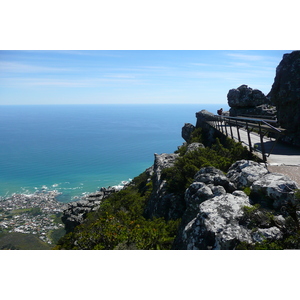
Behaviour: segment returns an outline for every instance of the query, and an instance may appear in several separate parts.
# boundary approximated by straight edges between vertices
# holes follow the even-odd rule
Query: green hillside
[[[31,234],[18,233],[14,232],[15,233],[5,233],[0,235],[0,249],[3,250],[50,250],[51,246],[47,244],[42,241],[37,237],[35,235]]]

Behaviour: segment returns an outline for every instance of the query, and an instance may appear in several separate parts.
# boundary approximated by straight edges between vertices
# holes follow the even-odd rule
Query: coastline
[[[43,191],[28,195],[22,194],[15,194],[5,199],[0,199],[0,223],[1,235],[5,235],[11,233],[19,233],[35,235],[42,241],[48,244],[53,244],[53,240],[51,238],[51,232],[65,228],[60,218],[65,208],[65,204],[61,203],[56,200],[57,192],[55,191]]]
[[[3,234],[18,233],[28,234],[37,236],[41,241],[51,245],[55,244],[51,237],[51,232],[56,231],[60,231],[62,236],[65,232],[65,224],[62,222],[61,217],[68,208],[73,207],[86,202],[92,202],[93,206],[95,201],[99,201],[104,191],[119,191],[129,184],[131,179],[128,181],[122,181],[120,184],[95,191],[91,193],[85,193],[72,199],[72,201],[66,202],[62,202],[57,199],[63,194],[55,190],[44,189],[30,194],[19,194],[15,193],[7,197],[0,197],[0,240]]]

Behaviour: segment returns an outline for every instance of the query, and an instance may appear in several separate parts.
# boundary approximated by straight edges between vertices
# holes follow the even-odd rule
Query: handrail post
[[[231,138],[234,139],[233,134],[231,123],[230,119],[229,121],[230,130],[231,134]]]
[[[240,134],[239,131],[239,127],[236,119],[236,123],[238,138],[239,142],[241,142]]]
[[[221,128],[223,135],[224,133],[222,122],[222,118],[220,117]]]
[[[225,128],[226,135],[228,138],[228,135],[226,123],[225,119],[223,117],[223,120]]]
[[[250,133],[248,129],[248,122],[246,122],[246,127],[248,138],[249,148],[250,152],[252,152],[252,148],[251,143]]]
[[[261,144],[261,148],[263,159],[264,163],[265,162],[267,161],[265,153],[265,149],[263,141],[263,138],[261,130],[261,122],[259,122],[259,132]]]

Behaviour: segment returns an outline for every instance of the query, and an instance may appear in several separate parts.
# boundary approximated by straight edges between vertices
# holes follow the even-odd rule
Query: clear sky
[[[267,94],[270,90],[274,80],[276,69],[281,60],[284,53],[290,53],[292,50],[230,50],[226,51],[216,50],[124,50],[63,51],[45,50],[39,51],[4,50],[0,52],[0,105],[65,104],[95,104],[120,103],[124,104],[173,103],[227,103],[227,94],[229,89],[236,88],[243,84],[258,89]]]

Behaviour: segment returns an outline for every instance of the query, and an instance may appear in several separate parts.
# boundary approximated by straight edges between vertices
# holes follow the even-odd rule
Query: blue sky
[[[270,91],[275,76],[276,68],[280,62],[284,53],[290,53],[290,50],[239,50],[148,50],[134,50],[65,51],[43,50],[39,51],[3,50],[0,53],[0,105],[64,104],[98,104],[117,103],[126,104],[189,103],[193,104],[210,103],[227,103],[227,94],[230,88],[236,88],[242,84],[246,84],[252,88],[259,89],[266,94]]]

